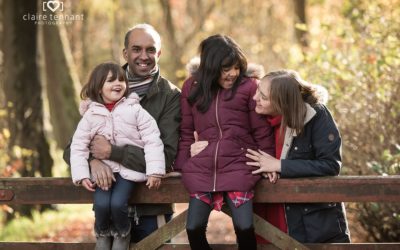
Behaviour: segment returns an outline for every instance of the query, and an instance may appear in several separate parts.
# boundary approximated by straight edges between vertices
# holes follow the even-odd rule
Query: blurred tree
[[[64,13],[70,14],[74,14],[78,13],[84,15],[84,21],[77,21],[65,26],[66,31],[72,55],[73,60],[77,74],[81,83],[85,81],[85,78],[91,66],[89,61],[94,57],[89,55],[89,49],[93,41],[89,41],[94,32],[90,33],[88,29],[93,19],[91,9],[91,2],[88,0],[82,0],[80,1],[74,1],[64,2],[64,5],[69,5],[64,7]],[[76,89],[79,93],[80,88]]]
[[[216,1],[212,1],[207,5],[205,1],[198,0],[187,3],[188,8],[182,10],[175,16],[180,20],[180,15],[187,11],[186,15],[192,21],[183,23],[173,18],[173,11],[179,11],[177,7],[180,3],[176,1],[166,0],[159,0],[161,6],[166,33],[166,39],[169,46],[170,53],[171,53],[169,70],[176,73],[174,75],[170,75],[170,80],[176,84],[186,76],[181,70],[186,62],[183,61],[183,56],[189,46],[196,36],[202,29],[207,19],[213,11],[216,5]],[[181,27],[178,28],[178,22]]]
[[[113,61],[117,62],[118,64],[122,53],[122,42],[123,38],[120,36],[121,30],[120,25],[122,16],[120,15],[119,11],[121,6],[120,5],[120,0],[113,0],[111,4],[112,7],[109,11],[109,16],[111,32],[110,41],[111,39],[111,53]]]
[[[43,25],[43,44],[45,63],[47,97],[49,102],[50,116],[50,120],[53,127],[53,134],[59,148],[63,149],[69,142],[75,130],[80,117],[78,110],[76,89],[80,90],[79,78],[76,73],[69,44],[64,26],[62,25]]]
[[[324,84],[328,88],[330,95],[329,107],[332,111],[341,131],[343,142],[343,174],[358,175],[400,175],[399,161],[400,115],[400,35],[400,0],[386,1],[382,0],[373,2],[347,1],[326,8],[329,15],[321,13],[321,8],[318,9],[321,21],[319,36],[314,38],[314,42],[318,44],[294,67],[302,71],[303,75],[312,82]],[[358,210],[352,214],[357,220],[352,223],[359,223],[367,233],[365,241],[391,242],[400,240],[400,203],[358,203],[353,206]]]
[[[302,47],[306,47],[308,46],[307,33],[307,28],[306,7],[306,0],[293,0],[295,16],[295,26],[294,24],[296,37]]]
[[[17,0],[15,1],[4,1],[2,10],[4,31],[3,32],[2,40],[4,58],[8,59],[4,61],[4,93],[7,105],[7,118],[8,128],[10,132],[9,143],[9,148],[16,151],[21,159],[23,160],[24,166],[21,171],[21,176],[51,176],[51,170],[53,162],[49,152],[49,146],[44,134],[43,121],[42,98],[41,100],[42,88],[39,81],[37,61],[37,26],[31,21],[23,20],[22,16],[27,13],[37,13],[37,1],[29,1]],[[23,214],[30,214],[30,207],[22,206],[15,209]]]

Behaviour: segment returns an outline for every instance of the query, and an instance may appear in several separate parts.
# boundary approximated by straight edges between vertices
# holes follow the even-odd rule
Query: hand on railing
[[[179,172],[170,172],[166,174],[161,178],[177,177],[180,177],[181,175],[181,173]]]

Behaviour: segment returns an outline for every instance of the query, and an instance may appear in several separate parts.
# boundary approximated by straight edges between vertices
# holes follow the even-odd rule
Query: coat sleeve
[[[179,140],[177,156],[175,161],[174,168],[175,171],[181,171],[185,163],[190,157],[190,146],[194,141],[194,136],[193,134],[195,130],[194,127],[194,122],[193,118],[192,109],[188,101],[188,98],[192,82],[193,80],[189,79],[185,81],[182,90],[182,94],[180,99],[181,109],[181,116],[182,118],[180,126],[180,140]]]
[[[70,154],[71,174],[73,183],[77,185],[80,181],[86,178],[90,178],[90,174],[88,161],[89,153],[89,146],[91,139],[91,133],[90,124],[85,115],[80,121],[74,134],[72,140],[70,148]]]
[[[156,122],[152,116],[138,104],[135,106],[137,111],[136,116],[137,125],[140,136],[144,143],[144,156],[146,164],[146,175],[165,175],[165,169],[164,146],[162,141],[160,138],[160,132]]]
[[[167,171],[170,171],[176,156],[178,148],[179,134],[179,129],[181,118],[180,99],[181,93],[175,89],[170,92],[167,98],[166,104],[160,117],[159,116],[158,124],[161,134],[161,139],[163,142],[164,146],[165,164]]]
[[[302,159],[301,155],[297,156],[301,159],[297,159],[296,155],[290,152],[288,159],[283,159],[281,162],[281,176],[285,178],[306,177],[331,176],[335,176],[339,174],[341,167],[341,139],[339,131],[329,111],[325,106],[321,105],[322,108],[318,108],[316,116],[305,126],[311,126],[311,137],[312,159]]]
[[[255,80],[251,78],[251,82],[252,82],[250,91],[248,104],[249,112],[249,118],[251,130],[251,133],[259,149],[275,157],[275,144],[273,130],[270,124],[267,120],[266,116],[262,115],[256,113],[255,109],[256,105],[255,101],[252,99],[255,94],[257,89],[257,84]]]

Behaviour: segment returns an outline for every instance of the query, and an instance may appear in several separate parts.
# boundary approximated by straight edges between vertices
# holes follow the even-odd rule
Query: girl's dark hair
[[[318,96],[316,90],[312,85],[300,78],[299,74],[295,71],[289,70],[279,70],[267,74],[262,80],[267,79],[270,83],[270,98],[273,109],[282,115],[281,129],[287,126],[295,130],[298,136],[303,131],[306,112],[306,102],[312,106],[318,102]]]
[[[193,76],[196,83],[193,87],[192,91],[188,98],[189,103],[193,105],[196,103],[196,108],[203,113],[207,111],[213,99],[217,92],[221,87],[219,84],[219,78],[224,68],[228,68],[238,64],[240,71],[239,76],[231,88],[231,94],[229,99],[233,98],[238,87],[242,80],[247,68],[247,59],[240,47],[233,39],[228,36],[218,34],[209,37],[201,42],[199,47],[200,55],[200,64],[198,69]]]
[[[125,92],[123,96],[127,97],[129,93],[129,89],[128,85],[124,71],[120,65],[113,62],[106,62],[98,65],[94,68],[90,75],[87,83],[83,87],[79,96],[83,99],[87,99],[104,104],[103,98],[100,94],[104,84],[107,79],[109,72],[111,72],[111,82],[118,78],[119,81],[124,81],[126,84],[126,88]]]

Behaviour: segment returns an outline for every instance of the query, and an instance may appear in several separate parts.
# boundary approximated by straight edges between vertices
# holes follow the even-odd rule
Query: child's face
[[[227,89],[233,88],[232,87],[238,77],[240,73],[240,69],[239,64],[235,64],[234,66],[228,67],[222,69],[219,79],[219,83],[222,88]]]
[[[125,92],[126,88],[126,82],[124,81],[119,81],[118,77],[114,80],[112,82],[112,75],[111,71],[107,74],[107,78],[102,88],[100,93],[103,99],[103,100],[106,104],[115,102],[121,99],[123,96]]]

